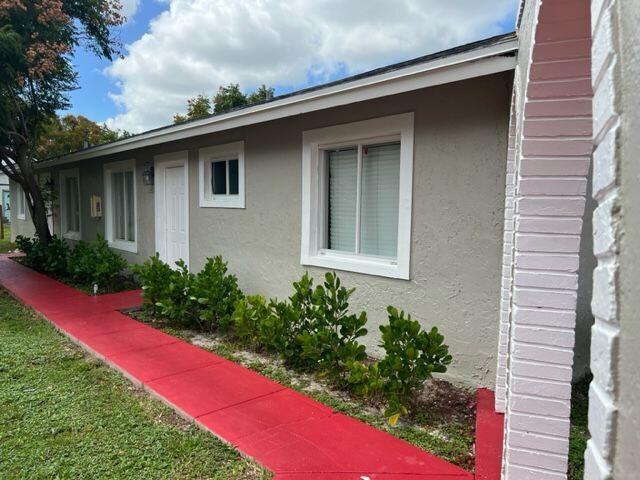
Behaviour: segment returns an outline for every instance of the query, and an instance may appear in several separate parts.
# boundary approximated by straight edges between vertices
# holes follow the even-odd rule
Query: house
[[[638,295],[631,294],[639,279],[638,159],[638,77],[636,24],[640,9],[638,2],[569,0],[521,2],[517,34],[503,35],[372,71],[220,115],[158,129],[40,163],[38,173],[51,180],[59,199],[52,212],[54,232],[72,242],[102,235],[131,262],[140,262],[157,251],[167,263],[181,258],[197,271],[208,256],[223,255],[246,292],[283,297],[289,295],[291,282],[307,271],[316,276],[336,269],[346,285],[356,287],[353,309],[366,309],[370,317],[369,347],[377,344],[376,329],[389,303],[403,308],[427,326],[439,325],[455,358],[448,375],[455,380],[496,388],[496,411],[505,412],[503,479],[566,479],[571,380],[593,371],[589,418],[591,437],[586,453],[586,479],[631,478],[640,467],[634,451],[639,431],[633,403],[638,396]],[[12,184],[12,235],[33,233],[17,188]]]
[[[2,203],[2,221],[6,223],[10,222],[10,185],[9,178],[4,174],[0,174],[0,200]]]

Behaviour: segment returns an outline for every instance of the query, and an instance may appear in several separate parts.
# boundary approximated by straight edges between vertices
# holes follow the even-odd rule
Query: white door
[[[172,266],[181,258],[188,266],[189,262],[188,182],[187,157],[186,152],[175,154],[170,154],[156,157],[156,185],[155,189],[156,211],[156,246],[162,260]]]

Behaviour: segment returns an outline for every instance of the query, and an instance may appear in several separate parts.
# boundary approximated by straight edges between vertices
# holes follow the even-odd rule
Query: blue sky
[[[237,83],[247,92],[262,83],[275,87],[278,94],[346,76],[380,66],[509,31],[514,29],[517,0],[422,0],[416,4],[410,0],[315,0],[264,0],[223,1],[199,0],[128,0],[138,10],[118,32],[124,47],[124,59],[113,63],[100,60],[80,48],[73,59],[79,74],[79,89],[72,92],[70,113],[84,115],[96,121],[137,132],[169,123],[174,113],[182,111],[187,98],[199,93],[213,94],[220,84]]]

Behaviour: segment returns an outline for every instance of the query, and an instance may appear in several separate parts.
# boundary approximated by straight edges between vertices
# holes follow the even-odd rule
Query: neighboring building
[[[366,309],[370,317],[368,344],[375,347],[388,303],[406,309],[425,326],[439,325],[455,358],[448,377],[471,384],[496,387],[496,409],[505,414],[503,479],[566,479],[571,381],[592,370],[589,421],[592,436],[586,454],[586,479],[633,478],[640,467],[634,448],[640,440],[635,402],[638,397],[639,304],[640,208],[638,59],[640,2],[569,0],[523,0],[516,32],[395,65],[221,115],[151,131],[112,143],[90,148],[39,164],[39,175],[50,176],[59,199],[52,212],[54,232],[72,241],[90,240],[100,233],[131,262],[140,262],[157,251],[169,263],[181,258],[197,271],[209,256],[222,255],[246,292],[283,297],[290,294],[291,283],[307,270],[316,277],[331,269],[338,270],[346,285],[357,287],[351,307]],[[27,213],[17,200],[12,212],[13,235],[34,233]],[[12,199],[21,193],[12,185]]]
[[[8,177],[4,174],[0,174],[0,199],[2,207],[2,220],[6,223],[10,223],[10,204],[11,206],[10,197],[10,188],[9,181]]]

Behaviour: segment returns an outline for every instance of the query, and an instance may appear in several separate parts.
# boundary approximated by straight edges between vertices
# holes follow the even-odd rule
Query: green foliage
[[[212,107],[211,100],[205,94],[199,94],[197,96],[187,100],[187,111],[186,115],[182,115],[178,114],[174,115],[173,123],[175,124],[184,122],[190,120],[194,120],[207,117],[212,114]]]
[[[448,351],[448,346],[444,344],[444,337],[438,333],[438,329],[434,327],[428,332],[421,329],[419,322],[412,320],[411,316],[390,306],[387,309],[389,317],[389,324],[379,326],[382,333],[382,346],[387,354],[379,363],[380,374],[384,379],[384,391],[390,405],[385,413],[389,416],[407,413],[407,406],[413,395],[422,388],[425,380],[431,377],[432,373],[446,373],[446,366],[451,363],[452,358]]]
[[[173,273],[173,271],[169,265],[159,259],[159,254],[157,253],[142,264],[133,266],[132,268],[134,273],[138,278],[142,286],[144,303],[145,307],[151,311],[154,315],[158,315],[161,309],[158,305],[164,298],[168,298],[168,291]]]
[[[231,324],[235,303],[244,296],[238,286],[236,277],[228,273],[227,263],[219,256],[212,258],[208,258],[204,267],[194,278],[190,300],[197,303],[199,313],[196,319],[202,328],[209,330],[215,327],[228,328]]]
[[[72,250],[64,240],[54,236],[48,244],[44,244],[37,238],[30,238],[19,236],[16,239],[17,248],[25,254],[23,262],[29,267],[55,277],[81,286],[90,291],[95,283],[100,289],[109,291],[118,290],[123,283],[123,271],[127,265],[125,260],[110,248],[105,240],[99,236],[94,242],[80,242]]]
[[[164,294],[155,304],[161,316],[176,324],[189,326],[194,322],[197,317],[197,301],[193,294],[193,287],[195,275],[189,272],[188,268],[183,260],[176,261],[176,269],[171,269],[170,273]]]
[[[71,252],[68,259],[67,274],[73,282],[83,285],[92,285],[97,284],[99,288],[114,289],[117,284],[122,278],[122,272],[128,266],[123,257],[110,248],[107,242],[102,236],[98,236],[96,240],[92,242],[79,242]]]
[[[261,331],[272,312],[271,306],[263,296],[259,295],[247,296],[236,301],[232,317],[234,330],[238,339],[242,344],[249,345],[259,345],[261,338]]]
[[[274,89],[263,84],[254,92],[250,94],[247,98],[249,104],[253,104],[265,102],[272,99],[274,95]]]
[[[240,89],[238,84],[229,84],[227,87],[221,86],[220,87],[214,98],[214,113],[219,114],[227,112],[236,108],[242,107],[248,104],[248,100],[245,94]]]

